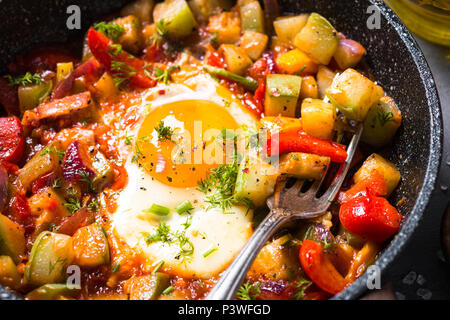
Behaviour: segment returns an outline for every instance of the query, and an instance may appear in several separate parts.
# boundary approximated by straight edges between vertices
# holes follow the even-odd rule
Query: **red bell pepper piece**
[[[88,43],[91,51],[96,59],[114,76],[129,80],[130,85],[142,88],[148,88],[156,86],[156,80],[150,78],[144,73],[145,61],[141,60],[122,50],[119,52],[114,53],[114,42],[107,37],[102,33],[92,28],[90,28],[88,32]],[[114,63],[120,64],[120,67],[114,67]]]
[[[373,170],[371,174],[368,178],[364,179],[355,184],[343,194],[340,198],[340,202],[344,202],[351,199],[365,191],[369,194],[375,196],[387,196],[387,186],[384,178],[377,170]]]
[[[344,289],[348,283],[345,279],[336,269],[323,251],[322,245],[312,240],[305,240],[300,247],[299,258],[303,269],[311,280],[321,289],[331,294],[336,294]]]
[[[17,194],[12,198],[11,202],[11,206],[10,206],[12,213],[12,215],[17,217],[21,220],[23,221],[30,217],[31,217],[31,211],[26,196],[21,194]]]
[[[23,155],[25,144],[23,129],[20,121],[16,116],[10,117],[0,118],[0,160],[15,163],[21,159]]]
[[[343,203],[340,208],[339,215],[340,220],[344,228],[357,235],[376,242],[383,242],[396,233],[400,225],[402,215],[384,198],[371,195],[366,191],[362,191],[356,196]]]
[[[266,145],[266,155],[273,156],[280,154],[292,152],[302,152],[316,154],[322,156],[329,156],[332,162],[343,163],[347,158],[347,153],[343,145],[333,142],[308,135],[301,129],[297,129],[293,130],[288,130],[273,134],[272,136],[268,138]],[[277,140],[279,148],[273,148],[272,144],[276,145]]]
[[[31,188],[31,192],[34,194],[38,193],[38,191],[44,188],[52,185],[57,178],[55,172],[51,172],[47,174],[40,177],[32,183]]]
[[[13,87],[10,86],[8,81],[4,78],[0,76],[0,104],[5,110],[9,115],[19,115],[20,113],[18,97],[18,92],[17,88]]]

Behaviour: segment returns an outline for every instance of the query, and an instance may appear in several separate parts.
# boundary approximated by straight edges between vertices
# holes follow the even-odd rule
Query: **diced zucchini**
[[[127,16],[132,15],[138,18],[141,22],[146,23],[151,23],[153,19],[152,15],[152,11],[154,6],[154,0],[137,0],[135,1],[130,3],[125,6],[121,9],[120,14],[122,16]]]
[[[92,181],[92,185],[95,191],[99,192],[108,185],[112,183],[114,178],[114,172],[112,168],[105,157],[102,153],[98,151],[93,158],[92,166],[96,174]]]
[[[401,125],[402,118],[401,113],[392,97],[384,96],[375,104],[371,107],[364,122],[364,128],[361,139],[363,141],[374,147],[381,147],[387,144],[391,141],[400,125]]]
[[[133,277],[126,281],[124,286],[124,290],[129,296],[129,300],[157,300],[161,294],[170,284],[170,280],[168,275],[164,273],[158,272],[157,273],[148,275]]]
[[[56,78],[57,82],[59,82],[66,79],[72,72],[73,70],[73,62],[69,62],[65,63],[57,63],[57,73]]]
[[[73,236],[73,247],[76,264],[85,267],[91,268],[99,266],[99,265],[108,264],[110,260],[110,253],[109,246],[106,234],[102,226],[96,222],[92,224],[78,229]]]
[[[329,63],[335,52],[338,46],[339,40],[337,32],[327,19],[316,13],[311,13],[306,24],[296,36],[294,40],[295,46],[303,51],[307,54],[314,60],[319,63],[326,65]]]
[[[337,74],[330,69],[324,66],[319,66],[318,71],[316,76],[318,89],[319,97],[321,99],[323,99],[326,95],[326,90],[331,86],[336,75]]]
[[[261,33],[265,33],[264,22],[264,13],[258,1],[253,1],[249,3],[239,6],[240,15],[241,19],[241,27],[243,31],[249,30]]]
[[[96,96],[97,96],[102,99],[113,99],[118,95],[119,91],[118,87],[115,85],[113,77],[108,73],[106,71],[94,85],[93,85],[96,90],[95,92]]]
[[[18,180],[19,186],[26,190],[31,186],[31,183],[41,176],[42,176],[50,172],[58,172],[60,169],[60,160],[58,154],[60,144],[56,142],[48,145],[29,160],[22,169],[19,170]]]
[[[118,41],[123,47],[127,51],[134,53],[138,53],[142,46],[142,27],[139,18],[133,15],[118,18],[112,22],[115,24],[124,27],[124,33],[119,37]]]
[[[334,128],[336,117],[336,108],[331,104],[319,99],[312,99],[308,98],[303,100],[301,107],[301,116],[302,120],[303,128],[307,133],[313,136],[321,138],[330,140],[333,136]]]
[[[21,277],[14,262],[10,256],[0,256],[0,284],[15,290],[19,288],[21,283]]]
[[[234,12],[223,12],[223,13],[210,17],[208,27],[208,31],[212,34],[217,35],[217,43],[226,43],[233,44],[239,41],[241,33],[241,25],[239,15]]]
[[[52,81],[45,81],[38,84],[25,86],[21,86],[18,88],[18,92],[19,106],[22,113],[26,111],[34,108],[44,101],[45,99],[50,93],[53,87]]]
[[[236,74],[243,75],[246,70],[252,63],[252,61],[245,51],[241,48],[234,45],[228,44],[222,44],[219,49],[223,54],[227,65],[227,69],[231,72]]]
[[[46,284],[40,287],[35,289],[27,294],[25,298],[29,300],[54,300],[65,297],[70,297],[74,298],[79,293],[80,289],[75,287],[68,286],[67,284],[61,284]]]
[[[275,116],[280,115],[290,117],[295,117],[296,113],[297,101],[299,97],[301,86],[301,77],[292,75],[272,74],[267,76],[266,82],[265,105],[265,116]]]
[[[269,196],[273,193],[275,182],[276,182],[277,174],[272,166],[257,156],[247,156],[242,161],[239,167],[235,189],[235,196],[242,199],[246,198],[252,201],[253,204],[257,207],[263,206],[268,196]]]
[[[276,60],[276,63],[281,72],[285,73],[294,74],[298,73],[298,72],[302,71],[302,74],[313,74],[317,73],[318,65],[307,55],[299,49],[294,49],[278,56]]]
[[[355,183],[359,183],[358,182],[368,178],[372,173],[373,169],[377,171],[384,177],[387,187],[388,195],[394,191],[398,184],[401,178],[400,172],[395,165],[391,162],[385,159],[381,156],[375,153],[374,153],[366,159],[361,167],[355,174],[353,178]]]
[[[253,61],[257,60],[261,56],[265,49],[267,45],[268,41],[268,35],[257,32],[246,30],[240,40],[240,46],[248,55]]]
[[[383,89],[361,74],[353,69],[349,68],[335,78],[331,86],[326,91],[326,95],[335,106],[349,119],[357,121],[364,121],[371,106],[377,102],[384,94]]]
[[[296,16],[289,16],[281,17],[277,18],[274,22],[274,27],[276,34],[280,40],[288,43],[292,43],[295,37],[301,30],[305,26],[309,16],[309,14],[301,14]]]
[[[189,0],[188,2],[191,9],[196,19],[199,23],[202,23],[208,21],[209,17],[219,12],[220,12],[220,7],[219,0]]]
[[[4,215],[0,214],[0,255],[7,255],[11,257],[15,263],[19,263],[21,260],[20,256],[25,253],[25,245],[24,228],[14,222]]]
[[[312,76],[304,76],[303,75],[302,80],[300,95],[300,99],[302,100],[308,98],[316,99],[319,97],[318,86],[316,79]]]
[[[282,174],[286,174],[295,177],[299,179],[313,179],[318,180],[325,174],[330,163],[330,158],[316,155],[297,152],[285,154],[280,157],[279,172]]]
[[[50,283],[62,283],[66,278],[66,267],[72,263],[73,259],[72,238],[66,235],[45,231],[40,234],[36,239],[33,245],[27,265],[26,265],[24,274],[27,284],[38,286]]]
[[[159,23],[163,22],[167,31],[168,35],[175,38],[187,36],[192,33],[197,24],[193,14],[185,0],[164,0],[166,1],[156,4],[153,13],[155,23]]]

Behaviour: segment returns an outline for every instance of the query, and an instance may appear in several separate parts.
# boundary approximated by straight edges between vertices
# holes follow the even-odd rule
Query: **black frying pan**
[[[398,165],[403,177],[400,186],[393,196],[392,204],[405,197],[406,201],[399,207],[400,212],[406,216],[400,231],[392,240],[376,263],[382,271],[386,270],[411,237],[424,212],[435,184],[441,157],[442,137],[442,125],[440,104],[432,75],[423,55],[411,35],[393,12],[382,1],[372,0],[334,1],[324,0],[279,0],[282,11],[292,13],[310,12],[315,11],[327,17],[334,26],[349,37],[362,43],[368,52],[367,61],[374,75],[389,95],[393,97],[400,107],[403,117],[403,125],[396,137],[393,146],[379,152]],[[0,7],[0,74],[5,71],[5,65],[12,60],[15,55],[35,44],[57,42],[64,43],[71,39],[79,38],[91,23],[103,15],[115,11],[129,1],[125,0],[1,0]],[[68,30],[66,26],[67,7],[74,4],[80,5],[82,13],[82,31]],[[359,297],[366,289],[367,274],[366,273],[334,299],[350,299]],[[379,9],[381,18],[380,29],[371,30],[367,27],[368,7],[375,4]],[[18,299],[13,294],[0,287],[0,299]]]

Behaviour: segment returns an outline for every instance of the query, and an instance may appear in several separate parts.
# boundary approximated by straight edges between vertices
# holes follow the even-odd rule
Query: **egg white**
[[[125,165],[128,176],[128,184],[120,193],[118,200],[118,207],[112,218],[112,227],[116,235],[125,241],[127,245],[142,255],[146,261],[146,267],[150,269],[157,261],[164,261],[163,270],[183,277],[207,279],[217,275],[224,270],[252,234],[252,223],[253,211],[243,206],[232,206],[225,215],[221,209],[213,208],[208,210],[208,203],[205,203],[206,196],[195,188],[177,188],[166,185],[154,179],[135,163],[131,162],[131,154]],[[224,105],[224,100],[228,101],[227,110],[237,123],[248,126],[257,126],[257,121],[241,104],[239,100],[221,96],[216,92],[219,86],[209,75],[201,74],[188,80],[183,84],[160,85],[145,92],[141,101],[143,115],[141,121],[137,123],[129,134],[136,136],[146,113],[166,104],[184,100],[208,100],[220,105]],[[160,222],[165,222],[172,232],[184,232],[193,246],[194,250],[193,254],[184,258],[179,255],[180,247],[177,243],[145,242],[145,235],[154,235]],[[160,217],[144,211],[153,205],[158,204],[172,209],[168,216]],[[189,214],[178,215],[173,209],[181,203],[188,199],[196,208]],[[190,223],[189,227],[185,230],[186,221]],[[212,252],[206,256],[207,251]]]

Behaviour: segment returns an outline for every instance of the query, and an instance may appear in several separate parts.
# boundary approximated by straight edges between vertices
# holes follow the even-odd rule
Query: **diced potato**
[[[294,49],[287,52],[277,57],[276,61],[277,65],[281,72],[286,73],[292,74],[296,74],[302,70],[302,75],[307,74],[313,74],[317,73],[318,65],[310,58],[303,52],[298,49]]]
[[[309,14],[301,14],[296,16],[289,16],[281,17],[277,18],[274,22],[274,28],[277,35],[280,40],[285,42],[292,43],[295,37],[301,30],[305,26],[309,16]]]
[[[96,222],[92,224],[78,229],[73,236],[73,248],[76,264],[84,267],[91,268],[99,266],[104,264],[108,264],[110,260],[110,253],[108,241],[104,229]]]
[[[65,269],[72,263],[73,259],[72,238],[66,235],[50,232],[42,232],[36,239],[33,245],[27,265],[24,272],[26,283],[35,286],[51,283],[60,283],[64,281],[66,277]]]
[[[15,290],[19,288],[20,286],[21,281],[21,277],[14,262],[10,256],[0,256],[0,284]]]
[[[19,86],[18,91],[19,106],[21,113],[34,108],[44,101],[48,97],[52,90],[53,86],[52,81],[45,81],[38,84],[23,86]]]
[[[0,214],[0,255],[8,255],[13,259],[15,263],[19,263],[21,260],[21,256],[25,251],[25,243],[24,228],[11,220],[4,215]]]
[[[268,163],[264,161],[259,157],[255,155],[250,155],[243,160],[240,165],[236,182],[235,193],[236,198],[247,198],[251,200],[253,204],[257,207],[263,206],[268,196],[269,196],[273,193],[276,180],[278,175],[272,166]]]
[[[30,197],[28,201],[30,207],[31,213],[36,219],[36,226],[35,233],[36,235],[45,230],[46,230],[49,223],[52,223],[59,219],[70,216],[69,212],[65,206],[65,202],[63,198],[58,195],[51,187],[47,187],[42,189],[37,193]]]
[[[124,49],[132,53],[138,53],[141,48],[143,44],[142,33],[142,27],[139,18],[133,15],[129,15],[129,16],[118,18],[114,21],[114,23],[123,27],[125,32],[119,37],[118,42],[122,45]]]
[[[265,34],[257,32],[246,30],[240,39],[240,46],[247,54],[254,61],[260,58],[266,47],[268,42],[268,36]]]
[[[364,122],[364,128],[361,139],[363,141],[374,147],[381,147],[387,144],[391,141],[400,125],[401,125],[402,118],[401,113],[392,97],[384,96],[375,104],[371,107]]]
[[[213,34],[217,34],[217,41],[220,43],[227,43],[232,44],[238,42],[241,34],[240,17],[234,12],[224,12],[220,14],[210,17],[208,27],[208,31]]]
[[[364,162],[360,169],[356,172],[353,178],[355,183],[357,183],[363,180],[368,178],[371,174],[373,170],[378,171],[385,179],[388,191],[388,195],[394,191],[398,184],[401,178],[400,172],[395,165],[391,162],[385,159],[381,156],[375,153],[367,158]]]
[[[280,173],[295,177],[299,179],[313,179],[318,180],[325,174],[330,163],[330,158],[311,154],[296,152],[284,154],[280,157],[279,170]]]
[[[119,91],[118,87],[115,85],[113,77],[108,73],[106,71],[99,80],[93,85],[96,90],[95,93],[100,99],[113,99],[118,96]]]
[[[326,95],[335,106],[348,118],[357,121],[364,121],[371,106],[379,100],[384,94],[383,89],[367,78],[353,69],[349,68],[337,77],[334,80],[331,86],[326,91]]]
[[[287,235],[270,242],[263,247],[249,270],[249,277],[256,279],[260,279],[262,277],[275,281],[280,280],[290,280],[292,276],[300,267],[298,257],[298,247],[286,245],[286,239],[288,235]]]
[[[94,170],[96,174],[92,181],[92,185],[94,189],[99,193],[104,188],[113,182],[114,178],[114,172],[111,166],[103,154],[98,150],[93,157],[92,165]]]
[[[203,23],[207,21],[208,21],[209,17],[220,12],[220,7],[219,0],[189,0],[189,5],[196,19],[199,23]]]
[[[335,107],[331,104],[319,99],[314,99],[308,98],[303,100],[301,107],[301,115],[303,126],[304,131],[313,136],[318,137],[324,139],[331,140],[333,136],[334,128],[336,117],[336,111]]]
[[[296,36],[294,40],[295,46],[303,51],[307,54],[314,60],[319,63],[326,65],[329,63],[337,48],[339,40],[337,32],[327,19],[316,13],[311,13],[306,24]]]
[[[122,16],[127,16],[132,15],[138,18],[141,22],[148,23],[152,23],[153,19],[152,15],[152,11],[154,6],[154,0],[137,0],[135,1],[130,3],[125,6],[121,9],[120,14]]]
[[[337,74],[330,69],[324,66],[319,66],[318,71],[316,76],[317,80],[317,84],[318,88],[319,98],[322,99],[326,96],[326,91],[331,85],[336,75]]]
[[[265,115],[268,116],[279,116],[278,115],[290,117],[295,117],[297,104],[297,101],[299,97],[301,85],[301,77],[292,75],[271,74],[268,75],[266,80],[265,107]]]
[[[169,36],[177,38],[187,36],[192,33],[192,32],[197,25],[195,18],[186,1],[184,0],[164,0],[166,1],[156,4],[153,13],[155,23],[163,21]]]
[[[57,82],[59,82],[65,79],[72,73],[73,69],[73,62],[69,62],[65,63],[57,63],[57,73],[56,78]]]
[[[157,272],[157,273],[148,275],[133,277],[127,280],[124,285],[124,292],[129,295],[130,300],[157,300],[163,291],[170,285],[169,277],[166,273]]]
[[[252,63],[252,61],[245,51],[241,48],[234,45],[228,44],[222,44],[218,50],[223,53],[226,64],[229,71],[236,74],[243,75],[246,70]]]
[[[240,15],[241,19],[241,27],[243,31],[249,30],[261,33],[265,33],[264,20],[264,13],[258,1],[252,1],[251,3],[245,4],[239,6]]]
[[[339,41],[338,48],[334,54],[334,58],[338,65],[340,69],[344,70],[350,67],[354,67],[360,62],[366,51],[364,47],[359,43],[355,41],[348,39],[343,39]]]
[[[33,300],[53,300],[65,298],[70,297],[75,297],[79,293],[80,289],[75,286],[70,286],[66,284],[46,284],[42,286],[33,290],[26,295],[26,299]]]
[[[304,76],[303,78],[302,76],[302,81],[300,95],[300,99],[302,100],[308,98],[316,99],[319,97],[318,88],[317,82],[313,76]]]
[[[279,132],[288,130],[301,129],[302,127],[302,123],[301,119],[297,118],[277,116],[276,117],[272,116],[266,116],[260,120],[262,127],[271,131],[277,131]]]

